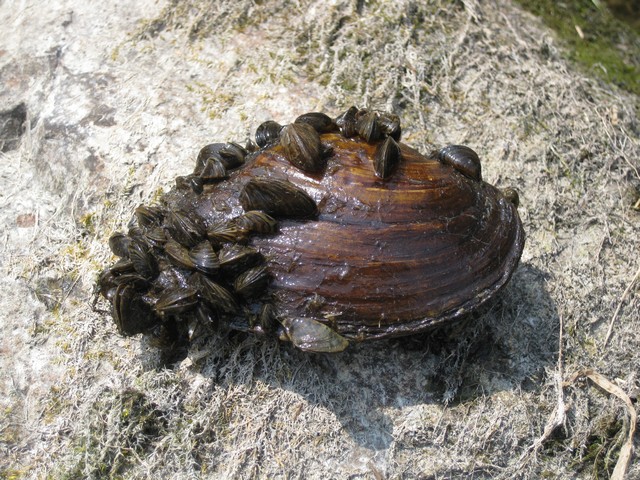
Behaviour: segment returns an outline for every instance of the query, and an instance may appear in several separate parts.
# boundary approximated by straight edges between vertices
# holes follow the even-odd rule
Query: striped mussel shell
[[[113,254],[119,257],[124,257],[128,258],[130,252],[128,251],[131,240],[128,236],[120,232],[116,232],[110,236],[109,241],[109,245],[111,250]]]
[[[245,148],[238,144],[233,142],[231,142],[224,145],[219,151],[220,160],[224,168],[228,170],[234,169],[239,167],[243,164],[248,152]]]
[[[356,136],[357,132],[356,126],[357,120],[356,116],[358,112],[358,110],[354,105],[347,110],[341,114],[336,118],[335,123],[338,127],[341,133],[344,137],[349,138]]]
[[[159,272],[157,260],[156,260],[150,247],[144,242],[138,239],[132,239],[128,248],[129,258],[136,272],[145,279],[151,280],[157,276]]]
[[[221,159],[212,157],[209,157],[206,161],[204,166],[198,178],[205,184],[218,182],[227,178],[227,171]]]
[[[382,137],[383,133],[378,122],[378,117],[376,111],[361,111],[359,116],[356,117],[356,130],[362,139],[369,143],[379,140]]]
[[[235,224],[244,231],[259,234],[272,234],[276,232],[278,227],[277,219],[276,220],[265,212],[258,210],[249,210],[235,219]]]
[[[172,315],[184,313],[194,308],[198,303],[198,291],[192,287],[184,287],[176,286],[164,290],[158,298],[153,308],[161,315]]]
[[[113,313],[113,317],[119,332],[123,335],[133,335],[144,332],[156,325],[158,321],[150,306],[132,286],[125,284],[120,284],[116,289],[112,299]]]
[[[261,262],[262,256],[256,249],[242,245],[234,244],[232,245],[226,245],[219,250],[218,255],[221,268],[232,274],[241,272]]]
[[[188,255],[194,266],[194,268],[204,273],[212,275],[217,273],[220,267],[220,261],[210,242],[205,240],[190,250]]]
[[[249,269],[237,276],[234,282],[234,289],[236,293],[245,297],[257,297],[264,292],[268,282],[268,274],[265,265],[260,265]]]
[[[169,240],[164,247],[164,251],[169,262],[176,267],[191,270],[196,269],[195,264],[191,258],[189,250],[174,240]]]
[[[239,307],[235,297],[229,290],[219,283],[204,275],[199,275],[198,279],[200,287],[200,295],[204,302],[213,310],[225,314],[235,314],[239,309]]]
[[[273,142],[278,141],[280,133],[283,127],[278,123],[272,120],[268,120],[259,125],[255,133],[255,139],[256,143],[260,148],[264,147]]]
[[[164,212],[160,208],[151,206],[141,205],[135,209],[135,214],[139,225],[147,227],[151,225],[158,224],[161,222],[164,216]]]
[[[334,131],[337,129],[337,126],[331,117],[321,112],[310,112],[301,115],[297,117],[294,123],[299,124],[303,123],[311,126],[315,130],[319,133],[326,133]]]
[[[176,211],[172,211],[168,214],[166,226],[173,238],[184,246],[189,247],[195,246],[198,243],[204,238],[207,232],[201,222],[196,216],[190,215],[184,212]]]
[[[318,131],[310,123],[301,122],[291,124],[284,127],[280,134],[280,143],[284,149],[286,158],[296,167],[306,172],[318,172],[322,170],[326,164]]]
[[[246,239],[247,231],[243,226],[238,224],[232,220],[227,220],[221,221],[215,223],[208,228],[206,233],[207,237],[212,244],[219,247],[227,243],[233,243],[242,242]]]

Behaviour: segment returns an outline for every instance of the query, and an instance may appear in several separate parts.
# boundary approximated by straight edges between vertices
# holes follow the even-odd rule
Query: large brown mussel
[[[113,317],[121,335],[151,333],[186,345],[199,329],[223,328],[276,335],[301,349],[314,352],[339,352],[351,342],[407,335],[432,329],[463,317],[486,302],[506,284],[517,265],[524,245],[524,234],[517,211],[518,195],[512,188],[501,191],[481,180],[480,158],[470,147],[450,145],[425,156],[401,142],[400,119],[395,115],[352,107],[334,119],[320,112],[306,113],[287,126],[269,120],[258,127],[254,144],[243,147],[235,143],[206,145],[199,153],[193,175],[176,178],[176,187],[161,198],[157,205],[138,207],[127,234],[113,233],[108,245],[120,259],[100,275],[99,290],[113,305]]]

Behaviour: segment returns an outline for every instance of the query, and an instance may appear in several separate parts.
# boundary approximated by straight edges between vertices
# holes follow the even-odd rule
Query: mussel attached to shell
[[[334,352],[343,350],[351,342],[413,334],[453,322],[485,303],[505,285],[518,264],[525,238],[517,211],[518,195],[512,188],[501,191],[482,181],[479,155],[467,146],[449,145],[426,156],[400,142],[401,126],[396,115],[352,107],[334,119],[317,112],[302,115],[285,127],[273,121],[263,122],[255,133],[259,151],[232,143],[207,145],[199,153],[190,188],[179,186],[163,196],[157,206],[141,206],[136,209],[137,224],[126,234],[114,234],[109,241],[112,251],[122,258],[99,277],[100,292],[113,303],[113,315],[120,332],[126,335],[163,330],[188,341],[198,328],[229,328],[276,335],[305,351]]]

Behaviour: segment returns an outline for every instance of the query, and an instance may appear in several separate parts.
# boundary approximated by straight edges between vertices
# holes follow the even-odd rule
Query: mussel
[[[158,205],[136,208],[137,223],[126,234],[113,234],[109,246],[121,259],[99,277],[99,290],[113,305],[114,318],[121,334],[169,332],[188,344],[196,331],[223,327],[276,336],[308,352],[335,352],[343,350],[352,342],[400,336],[426,331],[459,320],[491,299],[508,281],[517,266],[524,246],[524,232],[517,212],[518,194],[513,188],[499,190],[482,180],[479,154],[467,146],[449,145],[424,155],[400,141],[401,125],[397,115],[352,107],[334,119],[317,111],[302,115],[287,126],[269,120],[258,127],[255,140],[261,149],[245,148],[236,143],[213,143],[201,149],[192,178],[199,178],[197,188],[176,188],[162,196]]]

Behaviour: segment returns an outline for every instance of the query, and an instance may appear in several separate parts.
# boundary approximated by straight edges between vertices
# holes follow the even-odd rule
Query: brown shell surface
[[[224,182],[205,186],[202,195],[183,189],[169,192],[163,201],[173,209],[193,213],[207,225],[215,223],[223,216],[230,219],[244,213],[239,198],[244,185],[252,178],[286,179],[315,199],[319,213],[316,218],[298,220],[278,219],[278,233],[253,236],[247,242],[264,256],[271,279],[269,291],[279,316],[287,318],[311,318],[326,324],[350,340],[390,337],[423,331],[453,320],[478,307],[504,286],[517,266],[524,244],[524,233],[515,207],[496,187],[464,175],[453,167],[440,161],[435,153],[428,158],[400,142],[401,160],[392,175],[385,180],[376,176],[374,166],[375,151],[380,141],[368,143],[358,137],[346,138],[338,133],[326,133],[320,135],[323,147],[332,151],[323,170],[317,173],[308,173],[291,166],[280,144],[272,145],[248,156],[243,167],[231,172]]]

